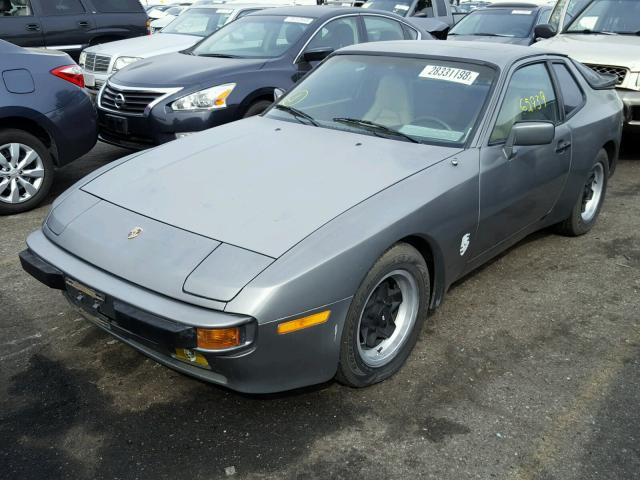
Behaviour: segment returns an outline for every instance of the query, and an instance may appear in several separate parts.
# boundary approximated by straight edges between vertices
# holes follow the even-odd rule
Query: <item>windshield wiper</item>
[[[416,139],[399,131],[378,123],[372,122],[367,120],[351,118],[337,117],[332,120],[338,123],[343,123],[349,125],[358,126],[367,130],[397,137],[403,138],[407,141],[414,143],[421,143]]]
[[[201,54],[195,54],[198,56],[206,57],[225,58],[238,58],[238,56],[228,54],[216,53],[203,53]]]
[[[587,29],[582,29],[584,30],[567,30],[566,34],[567,33],[574,34],[593,34],[612,35],[617,35],[617,32],[603,31]]]
[[[620,35],[640,36],[640,31],[632,32],[627,31],[624,31],[620,32],[615,32],[615,34]]]
[[[511,38],[511,36],[509,35],[504,34],[488,33],[472,33],[467,35],[475,36],[479,36],[498,37],[504,37]]]
[[[301,118],[306,120],[312,125],[318,127],[319,125],[313,117],[306,113],[293,107],[281,104],[276,104],[273,108],[284,111],[299,119]]]

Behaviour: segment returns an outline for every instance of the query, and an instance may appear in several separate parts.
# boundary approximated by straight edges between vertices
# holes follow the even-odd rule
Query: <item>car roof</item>
[[[518,2],[502,2],[500,3],[495,3],[488,5],[484,8],[492,9],[499,8],[511,8],[528,9],[535,10],[543,7],[540,5],[530,3]]]
[[[500,67],[507,67],[518,60],[530,57],[545,55],[567,56],[543,49],[532,49],[526,46],[487,42],[451,41],[402,40],[398,41],[373,42],[354,45],[340,49],[337,53],[369,53],[397,55],[439,56],[471,61],[479,61],[496,65]]]
[[[226,3],[207,4],[201,5],[193,5],[188,8],[189,10],[194,9],[214,9],[212,10],[223,9],[234,10],[250,8],[277,8],[282,7],[282,4],[258,3],[253,3],[249,2],[245,3],[228,2]]]
[[[316,18],[320,19],[349,14],[356,14],[367,13],[368,11],[358,7],[343,7],[337,8],[330,6],[320,5],[322,6],[287,6],[272,8],[249,14],[250,15],[277,15],[301,17]],[[382,13],[389,14],[389,12],[380,12]],[[394,16],[392,13],[390,16]]]

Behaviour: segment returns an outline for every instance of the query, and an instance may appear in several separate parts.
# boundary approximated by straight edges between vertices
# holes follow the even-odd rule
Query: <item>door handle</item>
[[[27,24],[25,28],[29,31],[40,31],[40,25],[38,24]]]
[[[80,21],[77,23],[79,27],[84,28],[89,28],[89,22],[85,21]]]
[[[562,140],[558,142],[556,150],[555,149],[556,153],[561,153],[565,151],[570,148],[572,144],[571,143],[570,141],[564,141]]]

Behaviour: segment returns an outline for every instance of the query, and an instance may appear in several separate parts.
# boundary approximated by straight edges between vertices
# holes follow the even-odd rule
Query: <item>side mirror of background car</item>
[[[555,136],[555,125],[550,122],[544,122],[522,122],[514,124],[503,148],[504,153],[507,159],[511,159],[516,154],[514,147],[519,146],[527,146],[546,145],[551,143]]]
[[[274,102],[276,101],[284,95],[285,91],[285,90],[279,88],[275,88],[273,93],[274,97]]]
[[[310,62],[321,61],[323,60],[333,52],[333,48],[318,48],[316,49],[312,49],[308,50],[303,53],[303,58],[306,62]]]
[[[535,26],[534,31],[534,38],[539,39],[547,39],[555,36],[557,32],[553,26],[549,24],[540,24]]]

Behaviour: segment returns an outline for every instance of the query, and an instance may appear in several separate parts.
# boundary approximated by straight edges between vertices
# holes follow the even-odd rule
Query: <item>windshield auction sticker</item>
[[[402,4],[397,4],[394,6],[394,10],[408,11],[410,6]]]
[[[518,15],[530,15],[534,12],[531,10],[513,10],[512,9],[511,14]]]
[[[478,77],[479,72],[456,68],[441,66],[427,65],[419,74],[420,77],[425,78],[441,80],[464,84],[467,85],[472,85]]]
[[[304,24],[306,25],[310,24],[313,20],[312,18],[300,17],[286,17],[283,22],[290,23],[295,23]]]

